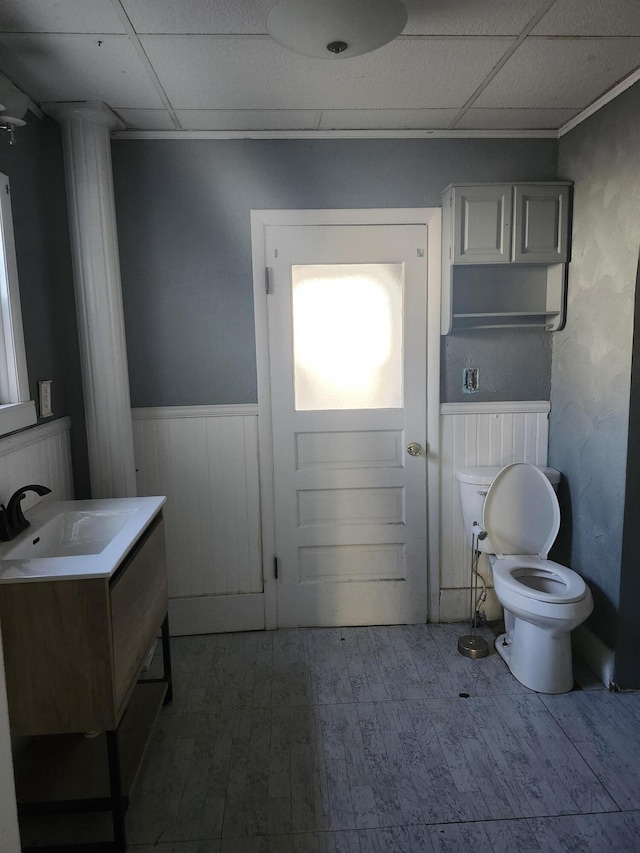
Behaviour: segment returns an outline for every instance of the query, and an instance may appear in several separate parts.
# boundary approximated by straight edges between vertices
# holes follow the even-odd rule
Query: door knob
[[[421,445],[416,442],[411,442],[407,448],[407,452],[411,455],[416,457],[422,455],[423,449]]]

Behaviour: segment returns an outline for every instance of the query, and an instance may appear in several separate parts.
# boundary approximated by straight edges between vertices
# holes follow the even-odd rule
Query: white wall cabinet
[[[561,328],[564,322],[566,279],[566,264],[568,260],[570,183],[559,183],[466,185],[449,186],[443,193],[442,302],[442,333],[470,328],[541,327],[551,331]]]

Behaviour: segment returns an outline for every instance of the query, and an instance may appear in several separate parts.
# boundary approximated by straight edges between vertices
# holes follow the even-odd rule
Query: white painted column
[[[92,497],[97,498],[135,496],[136,486],[130,396],[115,213],[110,141],[110,131],[123,125],[113,112],[100,102],[47,104],[44,109],[62,125],[72,253],[86,418]]]

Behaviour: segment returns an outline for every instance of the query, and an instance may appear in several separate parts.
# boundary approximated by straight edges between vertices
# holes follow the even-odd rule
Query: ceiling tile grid
[[[325,130],[412,130],[449,128],[458,113],[458,109],[355,109],[353,110],[326,110],[322,111],[319,128]]]
[[[174,109],[309,109],[353,109],[374,104],[376,108],[445,108],[462,106],[476,88],[477,80],[488,74],[502,56],[509,43],[509,39],[435,39],[427,41],[397,40],[373,52],[341,62],[328,62],[295,54],[266,39],[220,38],[205,36],[143,36],[140,40]]]
[[[401,37],[370,54],[340,61],[311,59],[289,52],[266,36],[265,20],[275,0],[0,0],[0,69],[35,101],[101,100],[119,114],[130,129],[157,131],[381,131],[454,130],[461,132],[557,130],[640,67],[640,0],[405,0],[410,18]]]
[[[640,55],[640,38],[545,38],[531,37],[524,42],[475,101],[474,106],[479,107],[584,108],[636,66]]]
[[[1,70],[36,102],[102,100],[110,107],[151,108],[163,107],[162,102],[133,44],[126,35],[42,34],[0,34]]]
[[[84,33],[124,33],[125,29],[119,16],[117,6],[110,2],[89,2],[82,0],[3,0],[0,4],[0,32]]]
[[[252,130],[258,127],[262,130],[314,130],[319,127],[321,111],[305,110],[233,110],[177,110],[178,117],[183,128],[188,130],[239,131],[245,131]]]

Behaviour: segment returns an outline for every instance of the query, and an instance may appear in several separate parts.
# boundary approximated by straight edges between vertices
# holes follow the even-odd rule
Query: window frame
[[[0,172],[0,436],[38,423],[35,403],[30,396],[19,287],[9,180],[7,176]]]

